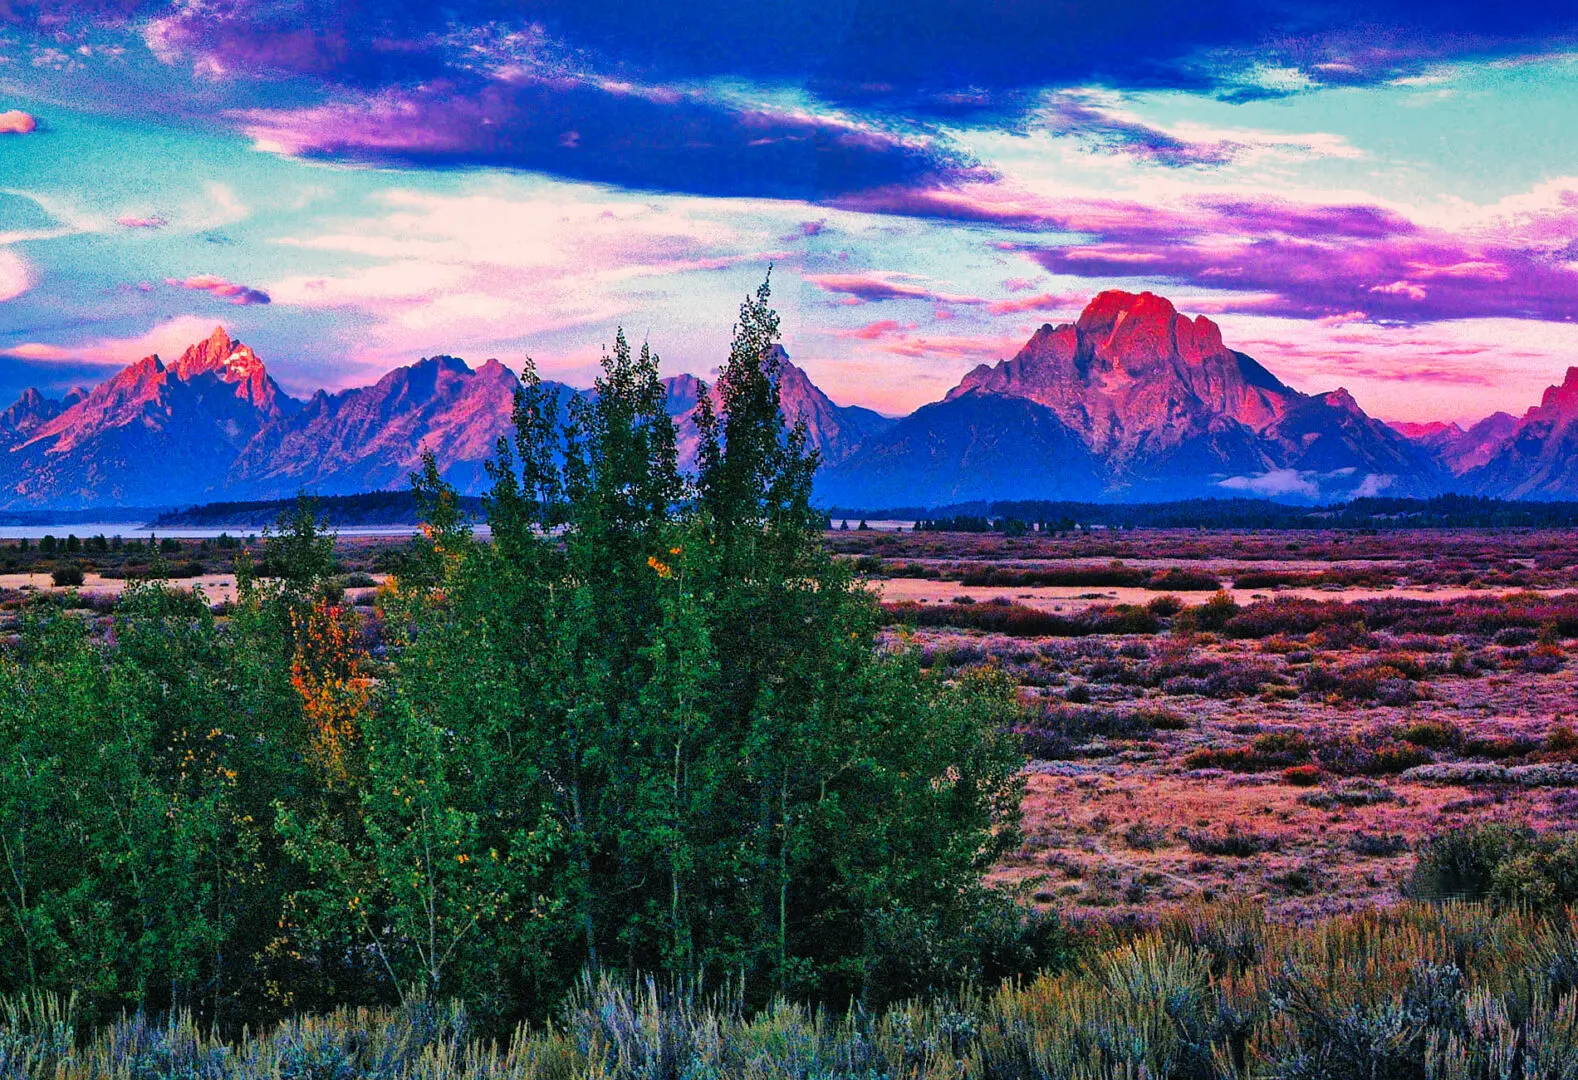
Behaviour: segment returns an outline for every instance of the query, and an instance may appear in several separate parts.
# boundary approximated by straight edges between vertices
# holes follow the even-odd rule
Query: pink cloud
[[[874,341],[902,331],[915,329],[915,324],[901,324],[894,320],[888,319],[870,323],[863,327],[854,330],[840,331],[838,336],[867,341]]]
[[[221,277],[209,274],[201,274],[182,279],[166,278],[167,284],[191,290],[205,292],[236,305],[268,304],[271,300],[269,294],[261,290],[229,281]]]
[[[1088,298],[1078,294],[1061,294],[1043,293],[1038,295],[998,301],[988,304],[988,311],[994,315],[1014,314],[1035,311],[1050,311],[1069,312],[1079,309]]]
[[[165,227],[169,223],[162,217],[155,215],[149,216],[123,215],[116,218],[116,223],[127,228],[157,229]]]
[[[0,112],[0,135],[9,134],[26,134],[34,132],[37,127],[37,120],[32,114],[19,110]]]

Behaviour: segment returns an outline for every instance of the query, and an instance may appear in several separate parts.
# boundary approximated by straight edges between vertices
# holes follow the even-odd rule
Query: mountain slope
[[[257,433],[240,452],[226,478],[225,491],[242,498],[284,498],[300,489],[328,495],[348,494],[404,486],[428,449],[436,455],[446,480],[465,493],[475,493],[485,486],[483,463],[493,455],[497,438],[510,430],[517,377],[495,359],[474,370],[457,358],[440,355],[390,372],[373,385],[334,393],[318,392],[293,416],[283,417]]]
[[[824,470],[817,479],[817,497],[827,505],[870,507],[946,503],[1003,497],[1004,492],[1015,492],[1014,498],[1083,499],[1099,497],[1104,487],[1100,463],[1052,409],[1028,399],[975,390],[923,407],[876,436],[841,467]]]
[[[1505,412],[1497,412],[1465,429],[1455,423],[1438,422],[1422,423],[1395,422],[1390,425],[1407,439],[1431,451],[1444,464],[1453,476],[1458,476],[1487,463],[1499,448],[1517,428],[1518,419]]]
[[[1100,497],[1133,501],[1246,493],[1326,500],[1358,494],[1433,494],[1446,489],[1450,477],[1428,451],[1363,413],[1345,391],[1313,396],[1297,392],[1247,355],[1227,348],[1215,323],[1202,316],[1190,320],[1160,296],[1109,291],[1095,297],[1074,324],[1041,327],[1013,359],[973,369],[945,399],[964,411],[919,411],[911,420],[947,424],[947,430],[920,431],[911,426],[880,433],[822,479],[818,490],[827,494],[865,489],[856,475],[882,461],[884,469],[912,477],[916,488],[888,493],[877,505],[912,505],[947,501],[953,481],[926,482],[923,469],[897,466],[896,455],[930,456],[958,446],[957,429],[980,430],[991,418],[1028,425],[1023,431],[1003,430],[993,436],[1006,447],[1022,439],[1029,460],[1041,460],[1050,445],[1040,413],[1004,411],[995,399],[1027,400],[1052,414],[1096,464]],[[1053,475],[1085,476],[1085,463],[1076,456],[1050,465]],[[984,482],[977,497],[1019,498],[1017,488]],[[1058,497],[1081,498],[1051,481],[1018,480]],[[960,464],[935,462],[940,476],[955,476]]]
[[[846,460],[866,439],[893,426],[894,421],[872,410],[857,406],[839,406],[811,381],[805,372],[793,363],[780,345],[773,345],[779,372],[780,409],[790,424],[801,418],[806,421],[809,446],[818,452],[825,466]],[[665,378],[668,412],[676,421],[679,458],[682,468],[694,468],[698,439],[695,418],[702,381],[691,374]],[[715,410],[720,407],[715,384],[707,388]]]
[[[1484,464],[1463,474],[1462,483],[1474,493],[1514,499],[1578,499],[1578,367],[1570,367],[1562,384],[1547,388],[1539,405],[1530,409],[1488,456]]]

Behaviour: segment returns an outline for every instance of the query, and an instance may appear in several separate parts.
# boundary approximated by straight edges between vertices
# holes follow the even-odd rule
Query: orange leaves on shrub
[[[366,656],[358,640],[359,627],[353,611],[341,604],[318,598],[305,614],[293,614],[296,644],[292,662],[291,682],[302,700],[303,714],[311,726],[310,753],[331,780],[345,780],[349,777],[350,753],[359,739],[360,721],[369,704],[371,680],[366,671]]]

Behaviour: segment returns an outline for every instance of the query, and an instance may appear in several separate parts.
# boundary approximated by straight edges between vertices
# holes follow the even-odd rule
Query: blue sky
[[[0,396],[93,381],[153,350],[169,356],[219,323],[252,345],[291,392],[359,384],[426,354],[536,361],[545,374],[584,384],[616,325],[654,342],[668,371],[710,372],[724,355],[733,309],[770,263],[790,353],[837,399],[898,413],[941,395],[970,367],[1011,355],[1041,322],[1069,320],[1101,288],[1149,288],[1222,322],[1226,339],[1305,391],[1346,386],[1372,414],[1401,419],[1473,419],[1499,407],[1520,413],[1578,357],[1578,139],[1578,16],[1459,3],[1055,3],[639,4],[621,1],[402,3],[105,2],[0,4]]]

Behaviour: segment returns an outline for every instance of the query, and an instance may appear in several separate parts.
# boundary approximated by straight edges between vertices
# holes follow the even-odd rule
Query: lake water
[[[47,535],[62,539],[70,535],[85,538],[101,535],[111,538],[119,536],[125,539],[146,539],[152,536],[192,539],[212,539],[224,534],[239,538],[258,535],[261,531],[255,527],[204,528],[200,527],[176,527],[153,529],[134,523],[102,523],[85,522],[63,525],[14,525],[0,524],[0,540],[39,539]],[[371,536],[401,537],[416,534],[418,527],[414,525],[394,525],[390,526],[348,526],[328,530],[344,537]]]

